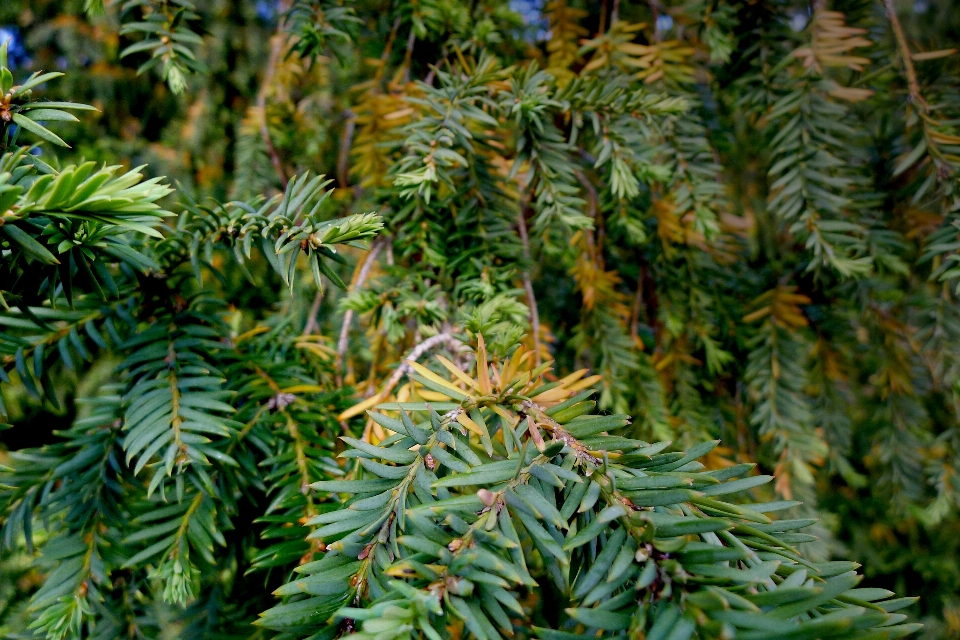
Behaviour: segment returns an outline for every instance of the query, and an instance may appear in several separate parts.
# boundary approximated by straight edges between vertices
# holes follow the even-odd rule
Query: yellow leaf
[[[622,43],[617,46],[617,49],[622,52],[630,55],[643,56],[655,51],[657,49],[654,47],[632,43]]]
[[[435,355],[436,359],[449,371],[456,377],[470,387],[477,388],[477,382],[464,372],[456,365],[441,355]]]
[[[568,389],[558,386],[547,390],[531,398],[541,404],[546,404],[561,401],[574,394]]]
[[[567,387],[583,377],[589,370],[585,368],[576,371],[562,378],[558,382],[558,387]]]
[[[915,61],[923,61],[947,57],[957,53],[958,49],[954,48],[948,49],[925,52],[920,52],[911,54],[911,58]]]
[[[930,131],[928,135],[929,135],[931,139],[940,144],[955,145],[960,145],[960,136],[944,134],[936,131]]]
[[[465,413],[460,413],[457,417],[458,422],[470,431],[479,436],[485,435],[484,430]]]
[[[764,317],[771,313],[771,307],[767,306],[744,316],[742,320],[747,323],[751,323]]]
[[[519,420],[516,416],[512,415],[507,411],[498,405],[491,405],[490,408],[499,416],[505,420],[510,424],[515,427]]]
[[[319,393],[325,390],[320,385],[301,384],[300,385],[296,385],[280,390],[284,393],[289,393],[293,394],[302,393]]]
[[[622,32],[629,33],[634,33],[646,28],[647,24],[646,22],[634,23],[618,22],[617,26]]]
[[[478,334],[477,365],[477,374],[480,392],[484,395],[492,395],[492,387],[487,364],[487,355],[484,338],[482,334]]]
[[[408,365],[416,371],[416,373],[425,378],[438,385],[451,390],[457,395],[466,393],[455,386],[455,385],[434,373],[422,365],[412,360],[407,360]],[[471,397],[469,394],[465,394]]]
[[[571,391],[576,392],[591,387],[602,379],[602,375],[595,375],[584,378],[575,384],[566,387]]]
[[[521,345],[515,351],[511,358],[506,364],[504,368],[503,376],[506,381],[512,382],[517,374],[521,363],[528,359],[533,354],[527,351],[526,348]]]
[[[622,454],[614,451],[588,450],[587,452],[594,457],[601,459],[605,456],[610,459],[614,459],[618,458],[622,456]]]
[[[660,69],[649,75],[644,78],[644,84],[650,84],[663,77],[664,73],[662,69]],[[637,77],[639,78],[643,78],[643,74],[638,74]]]
[[[500,389],[504,389],[504,380],[497,366],[491,363],[489,367],[489,370],[492,375],[495,388]]]
[[[381,402],[380,394],[376,394],[346,410],[337,416],[338,421],[343,421],[360,414]]]
[[[233,340],[234,344],[238,344],[243,341],[252,337],[268,331],[271,329],[265,326],[259,326],[244,333],[238,336]]]
[[[416,570],[408,565],[398,564],[394,564],[387,569],[385,573],[393,577],[404,578],[415,578],[417,575]]]
[[[608,58],[606,54],[601,54],[596,56],[584,67],[583,72],[588,72],[596,70],[601,68],[607,64]]]
[[[405,108],[394,111],[382,116],[383,120],[387,120],[387,121],[400,119],[414,114],[415,113],[414,109],[410,108]]]
[[[325,345],[315,343],[301,342],[296,343],[297,348],[306,350],[324,359],[329,359],[336,356],[336,351]]]
[[[675,359],[675,355],[672,353],[666,355],[663,359],[655,363],[654,369],[659,372],[665,370]]]

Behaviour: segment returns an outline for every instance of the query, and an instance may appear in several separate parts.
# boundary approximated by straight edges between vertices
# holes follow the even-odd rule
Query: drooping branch
[[[304,335],[310,335],[316,332],[319,328],[318,315],[323,296],[323,291],[318,290],[315,295],[304,330]]]
[[[404,63],[403,61],[404,71],[404,76],[405,80],[409,78],[410,69],[414,47],[416,40],[415,31],[411,29],[405,50]]]

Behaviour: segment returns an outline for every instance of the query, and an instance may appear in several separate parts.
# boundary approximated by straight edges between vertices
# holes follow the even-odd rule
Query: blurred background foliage
[[[196,37],[184,40],[186,51],[137,73],[156,56],[134,24],[152,10],[178,12],[184,3],[107,2],[101,11],[94,0],[6,0],[0,4],[0,41],[9,40],[9,66],[20,77],[38,70],[62,70],[66,77],[43,88],[42,97],[92,104],[99,110],[57,130],[71,146],[59,160],[122,163],[168,179],[193,201],[241,199],[282,190],[292,175],[308,170],[334,179],[328,215],[375,210],[385,217],[386,233],[369,255],[349,248],[340,275],[351,287],[316,297],[307,277],[288,295],[263,262],[251,261],[261,287],[228,270],[218,283],[236,332],[251,328],[266,315],[279,313],[322,338],[335,363],[323,375],[354,398],[403,394],[388,382],[400,358],[435,335],[499,331],[508,347],[529,327],[528,346],[556,358],[561,374],[586,366],[604,375],[600,408],[634,415],[638,436],[690,443],[706,437],[723,439],[713,465],[753,459],[777,475],[776,495],[800,499],[820,518],[820,540],[807,550],[820,560],[839,555],[864,563],[868,585],[924,596],[911,615],[923,621],[929,638],[960,637],[960,308],[957,304],[960,211],[958,161],[960,6],[948,0],[796,2],[788,0],[412,1],[305,2],[300,0],[199,0],[176,19]],[[7,451],[43,445],[83,413],[75,402],[105,382],[115,361],[106,356],[79,372],[54,370],[59,406],[31,401],[21,385],[0,386],[11,427],[0,434]],[[468,159],[490,175],[467,175],[454,159],[424,177],[441,100],[462,112],[479,138]],[[653,108],[634,104],[601,112],[585,83],[617,74],[688,106],[684,111],[661,103],[655,120],[621,118]],[[23,633],[23,602],[42,582],[36,570],[16,554],[0,558],[0,631]],[[465,64],[504,115],[482,132],[454,65]],[[557,78],[554,89],[530,73],[496,71],[535,64]],[[478,66],[485,51],[499,59],[486,76]],[[438,144],[467,155],[461,139]]]

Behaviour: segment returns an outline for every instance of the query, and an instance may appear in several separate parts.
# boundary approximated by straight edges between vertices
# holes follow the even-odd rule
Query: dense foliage
[[[949,637],[960,634],[960,55],[950,47],[960,16],[948,0],[818,0],[520,1],[10,0],[0,10],[0,213],[0,538],[0,630],[12,637],[171,638],[497,637],[836,638]]]

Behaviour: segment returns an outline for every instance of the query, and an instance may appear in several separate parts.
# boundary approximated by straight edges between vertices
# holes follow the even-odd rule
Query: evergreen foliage
[[[299,566],[295,578],[274,592],[290,600],[263,613],[258,625],[284,632],[281,637],[335,637],[348,630],[361,638],[443,637],[441,631],[460,626],[473,637],[489,639],[521,633],[548,640],[609,634],[653,638],[809,638],[902,637],[917,629],[894,612],[912,601],[879,589],[858,589],[854,562],[809,563],[792,545],[813,538],[797,531],[815,522],[809,518],[772,520],[765,514],[795,507],[797,502],[781,501],[742,505],[720,499],[768,483],[772,476],[750,475],[750,463],[707,472],[697,459],[714,449],[718,441],[709,441],[684,452],[663,452],[669,445],[607,434],[629,424],[627,415],[593,415],[593,381],[581,371],[549,384],[522,346],[499,365],[489,362],[481,335],[472,377],[445,358],[438,361],[453,375],[447,380],[413,361],[411,378],[442,398],[438,401],[386,403],[370,419],[393,434],[377,444],[344,436],[349,447],[340,457],[359,461],[357,478],[320,481],[312,485],[328,502],[306,524],[325,550],[322,559]],[[540,600],[530,613],[522,601],[528,592]],[[530,628],[515,619],[532,619]]]
[[[541,638],[842,638],[949,637],[960,632],[960,204],[959,57],[950,40],[960,15],[949,1],[669,1],[254,0],[12,0],[0,7],[0,106],[0,601],[0,633],[23,638]]]

